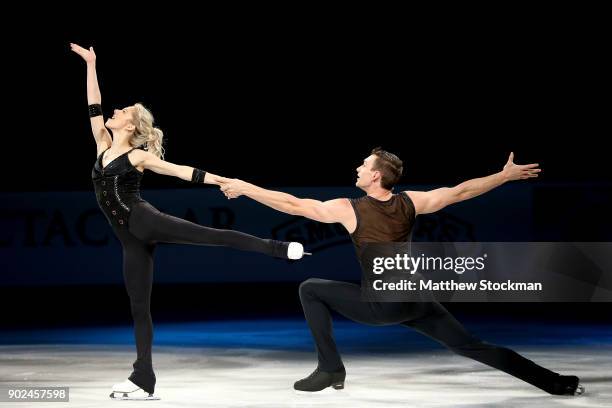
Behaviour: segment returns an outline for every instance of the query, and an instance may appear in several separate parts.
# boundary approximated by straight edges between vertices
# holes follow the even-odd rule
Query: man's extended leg
[[[401,323],[426,335],[439,342],[457,354],[468,357],[505,372],[531,384],[549,393],[558,395],[579,393],[583,390],[578,389],[578,378],[574,376],[562,376],[535,363],[510,349],[485,342],[472,335],[439,303],[429,303],[431,310],[425,316]]]

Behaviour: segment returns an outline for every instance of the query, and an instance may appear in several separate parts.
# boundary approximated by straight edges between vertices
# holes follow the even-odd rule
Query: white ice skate
[[[112,399],[121,400],[159,400],[160,398],[153,395],[143,390],[138,386],[132,382],[129,379],[121,383],[115,384],[112,389],[110,396]]]
[[[312,255],[311,253],[305,252],[304,253],[304,248],[302,244],[298,242],[290,242],[288,246],[287,253],[287,258],[292,260],[296,260],[300,259],[305,255]]]

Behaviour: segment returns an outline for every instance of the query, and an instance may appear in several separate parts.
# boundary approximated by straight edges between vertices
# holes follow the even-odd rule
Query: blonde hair
[[[130,141],[130,144],[134,147],[144,146],[145,150],[154,154],[163,160],[165,152],[162,145],[163,141],[163,133],[161,129],[154,127],[154,119],[152,113],[140,103],[134,104],[135,110],[133,116],[135,128],[134,132]]]

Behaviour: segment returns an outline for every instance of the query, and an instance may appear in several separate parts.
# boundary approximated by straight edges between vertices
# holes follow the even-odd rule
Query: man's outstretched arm
[[[230,198],[235,198],[241,195],[245,195],[252,199],[272,208],[288,214],[305,217],[319,222],[328,223],[334,223],[338,222],[344,224],[349,221],[353,211],[349,200],[345,198],[335,199],[327,201],[322,201],[311,199],[299,198],[286,193],[264,189],[255,185],[236,179],[232,179],[231,181],[221,184],[221,190]]]
[[[509,158],[502,171],[486,177],[472,179],[464,182],[454,187],[446,187],[424,192],[422,191],[406,191],[413,202],[417,214],[433,213],[449,205],[475,197],[485,193],[509,181],[516,180],[527,179],[537,177],[541,169],[538,168],[539,164],[536,163],[524,165],[518,165],[513,162],[514,154],[511,152]]]

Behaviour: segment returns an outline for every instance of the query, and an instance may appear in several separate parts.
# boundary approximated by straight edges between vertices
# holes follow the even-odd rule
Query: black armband
[[[194,168],[191,181],[193,183],[202,183],[204,180],[206,172],[202,170],[195,168]]]
[[[89,114],[89,118],[103,115],[101,107],[101,104],[90,104],[89,106],[88,104]]]

